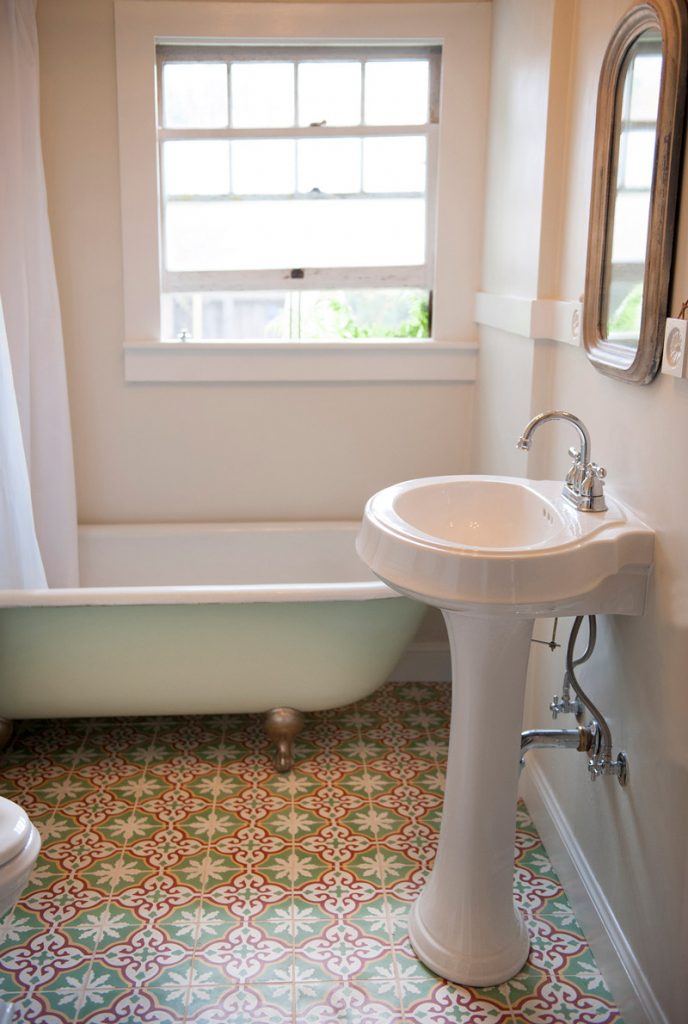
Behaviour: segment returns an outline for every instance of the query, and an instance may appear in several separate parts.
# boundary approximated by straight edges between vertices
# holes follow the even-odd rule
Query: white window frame
[[[122,219],[125,351],[125,378],[130,381],[297,380],[474,380],[476,373],[476,346],[472,307],[480,276],[479,226],[474,209],[482,209],[482,182],[487,104],[487,59],[489,55],[489,4],[481,3],[387,5],[383,4],[211,3],[180,0],[115,0],[115,13]],[[437,221],[434,242],[433,333],[430,340],[262,341],[173,343],[160,341],[160,253],[155,79],[156,44],[195,40],[201,43],[244,44],[378,43],[392,45],[407,43],[443,47],[436,195],[428,198],[443,214]],[[476,88],[482,102],[475,103]]]
[[[423,262],[417,265],[275,268],[270,270],[196,271],[172,271],[161,267],[161,288],[163,292],[272,291],[302,291],[328,289],[415,288],[431,292],[433,277],[436,166],[439,107],[440,52],[438,47],[404,46],[327,46],[292,47],[274,43],[269,46],[236,47],[179,45],[172,46],[161,44],[156,48],[158,104],[158,162],[162,167],[162,148],[167,141],[266,139],[286,139],[369,138],[411,136],[424,138],[426,142],[426,186],[423,192],[377,194],[375,198],[419,198],[424,200],[426,208]],[[278,128],[167,128],[162,122],[163,99],[162,70],[165,63],[197,61],[215,62],[323,60],[385,60],[407,58],[427,60],[430,66],[428,118],[421,124],[406,124],[389,126],[361,124],[353,127],[321,126]],[[159,195],[160,232],[164,251],[166,208],[164,197]],[[342,195],[343,199],[373,198],[362,192]],[[298,199],[307,201],[310,196],[299,194]]]

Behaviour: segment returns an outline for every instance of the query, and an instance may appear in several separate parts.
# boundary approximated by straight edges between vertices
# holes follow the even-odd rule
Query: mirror
[[[599,83],[582,336],[590,359],[600,371],[628,382],[647,383],[656,375],[661,358],[669,294],[686,91],[688,14],[682,0],[650,0],[632,7],[617,27],[605,54]]]

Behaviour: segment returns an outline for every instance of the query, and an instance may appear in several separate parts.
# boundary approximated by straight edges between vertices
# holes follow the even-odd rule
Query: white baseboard
[[[618,922],[607,899],[563,813],[543,770],[534,759],[528,762],[521,778],[521,792],[555,869],[565,889],[571,905],[584,932],[603,976],[617,1003],[625,1024],[670,1024],[652,988]]]
[[[419,641],[410,645],[388,678],[393,682],[450,682],[452,677],[451,672],[451,660],[448,642],[439,641]]]

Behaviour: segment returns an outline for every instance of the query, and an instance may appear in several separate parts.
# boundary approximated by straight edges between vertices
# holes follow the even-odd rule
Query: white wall
[[[395,480],[429,474],[469,470],[474,383],[256,385],[126,385],[123,378],[123,318],[113,0],[41,0],[38,5],[44,157],[64,327],[75,449],[79,518],[83,522],[357,517],[368,495]],[[473,278],[459,283],[469,297],[478,285],[481,224],[476,223],[473,242],[476,254]],[[488,73],[486,61],[484,87],[474,101],[486,105]],[[461,337],[469,338],[476,333],[468,315]],[[479,168],[484,155],[480,145],[473,156]]]
[[[608,490],[634,508],[657,533],[656,570],[647,614],[642,619],[602,618],[598,647],[580,677],[609,716],[616,748],[628,751],[630,784],[622,790],[613,778],[589,782],[583,756],[568,752],[538,752],[524,777],[541,830],[552,839],[551,851],[571,885],[575,908],[592,929],[591,940],[628,1022],[683,1024],[686,1019],[688,932],[688,741],[685,730],[688,712],[688,470],[683,444],[688,435],[688,381],[661,376],[649,386],[634,386],[607,379],[591,366],[582,349],[486,330],[482,332],[479,411],[476,423],[476,446],[482,471],[563,477],[572,436],[562,426],[544,428],[537,435],[532,459],[526,467],[511,447],[529,415],[547,408],[567,408],[581,416],[591,431],[594,457],[609,469]],[[629,5],[621,0],[494,0],[493,88],[510,97],[511,109],[501,104],[490,125],[488,209],[503,177],[509,188],[513,161],[529,161],[519,176],[533,185],[524,200],[543,220],[538,231],[524,231],[520,214],[511,218],[501,202],[502,244],[515,259],[522,252],[523,266],[511,266],[508,258],[487,248],[483,290],[543,298],[578,299],[584,282],[596,91],[602,54],[615,23]],[[526,726],[550,726],[548,707],[552,694],[560,691],[563,674],[562,655],[537,646],[533,651]],[[535,110],[530,93],[519,88],[533,62],[534,25],[538,27],[536,68],[550,61],[549,111]],[[685,193],[678,233],[673,309],[688,295],[688,197]],[[566,834],[584,876],[602,903],[602,915],[617,948],[597,923],[559,841]],[[501,123],[504,118],[521,122],[532,112],[531,139],[525,151]],[[545,177],[541,173],[542,145],[548,149]],[[551,813],[559,817],[559,836],[552,826]],[[491,420],[499,411],[499,428]]]

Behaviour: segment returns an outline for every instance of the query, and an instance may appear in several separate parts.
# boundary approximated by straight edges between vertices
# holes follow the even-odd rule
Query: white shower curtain
[[[36,0],[0,0],[0,290],[30,489],[36,533],[49,587],[78,586],[75,491],[72,447],[60,313],[49,225],[40,136]],[[7,481],[7,463],[2,468],[2,483],[16,503],[15,513],[20,514],[22,489],[19,477]],[[0,523],[0,568],[11,561],[6,546],[13,533]],[[25,521],[19,535],[26,537],[28,527]],[[6,405],[6,391],[1,392],[0,401]],[[7,429],[4,415],[1,429]]]
[[[2,308],[0,303],[0,572],[0,589],[45,588],[47,583],[35,532],[28,474],[24,451]]]

